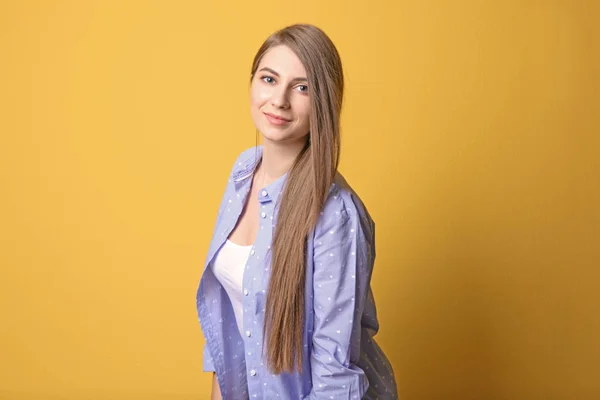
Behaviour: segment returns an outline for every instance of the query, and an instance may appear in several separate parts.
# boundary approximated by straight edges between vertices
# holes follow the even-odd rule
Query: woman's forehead
[[[267,67],[279,74],[281,76],[289,76],[292,78],[301,76],[305,76],[305,69],[302,63],[295,53],[288,47],[284,45],[279,45],[274,47],[273,47],[266,52],[260,61],[258,69]]]

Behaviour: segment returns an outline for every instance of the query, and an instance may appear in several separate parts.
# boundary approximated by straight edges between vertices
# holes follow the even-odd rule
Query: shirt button
[[[268,193],[267,192],[266,190],[263,190],[261,194],[262,194],[263,197],[266,197]]]
[[[250,372],[251,376],[255,376],[256,374],[256,372],[253,368]]]
[[[262,218],[266,218],[266,213],[264,212],[262,212],[261,215]]]
[[[246,297],[249,293],[247,289],[244,289],[244,294]]]
[[[247,337],[251,337],[251,333],[248,329],[248,331],[246,331],[246,335]]]
[[[251,252],[251,255],[253,255],[255,254],[255,250],[253,250],[255,249],[251,250],[250,254]]]

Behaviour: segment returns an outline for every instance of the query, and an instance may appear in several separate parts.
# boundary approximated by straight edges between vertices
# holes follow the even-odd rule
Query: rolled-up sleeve
[[[371,266],[367,256],[368,252],[367,245],[358,214],[354,207],[349,206],[336,195],[333,200],[327,202],[315,229],[314,240],[314,262],[313,291],[314,321],[310,361],[312,378],[312,390],[306,399],[361,399],[367,390],[369,385],[365,372],[356,365],[360,356],[361,317],[370,277]]]

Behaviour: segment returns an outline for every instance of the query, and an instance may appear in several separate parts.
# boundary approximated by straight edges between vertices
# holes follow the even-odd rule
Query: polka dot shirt
[[[306,263],[303,370],[299,373],[271,374],[267,369],[262,346],[266,298],[270,272],[270,249],[277,217],[277,201],[285,185],[287,173],[258,191],[260,229],[245,266],[242,283],[243,295],[243,310],[241,334],[228,296],[209,266],[237,223],[251,187],[253,172],[262,155],[262,144],[245,150],[239,155],[232,169],[218,213],[214,230],[196,296],[198,316],[206,342],[203,354],[203,370],[216,372],[223,399],[397,399],[397,388],[391,364],[374,339],[379,327],[370,281],[375,257],[375,225],[362,202],[338,171],[316,226],[308,240]]]

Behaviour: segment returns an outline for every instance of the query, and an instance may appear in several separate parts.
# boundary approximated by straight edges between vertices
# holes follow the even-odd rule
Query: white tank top
[[[216,254],[212,264],[212,269],[214,274],[226,291],[233,307],[237,325],[241,336],[243,329],[243,323],[242,319],[243,311],[243,298],[242,296],[243,276],[244,269],[251,250],[253,246],[251,245],[245,246],[239,245],[227,239],[225,243]]]

